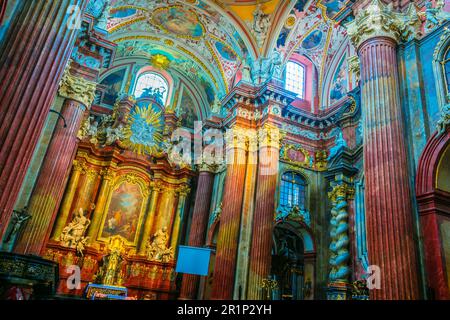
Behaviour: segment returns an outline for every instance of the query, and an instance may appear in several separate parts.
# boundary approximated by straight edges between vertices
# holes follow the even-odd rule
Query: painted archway
[[[424,150],[419,162],[416,184],[416,194],[419,211],[421,230],[424,244],[425,260],[428,287],[430,288],[431,298],[441,300],[446,299],[450,299],[450,194],[449,181],[444,179],[450,177],[450,133],[448,130],[445,134],[439,135],[436,133],[430,140]]]

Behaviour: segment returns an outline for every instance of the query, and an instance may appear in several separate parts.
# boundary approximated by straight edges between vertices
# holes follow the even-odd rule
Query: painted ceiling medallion
[[[132,113],[128,124],[124,130],[125,139],[124,139],[123,144],[126,148],[141,155],[147,154],[152,155],[157,153],[163,138],[162,133],[161,113],[154,111],[151,104],[146,107],[141,107],[137,106]]]
[[[160,54],[156,54],[151,57],[151,65],[156,68],[164,70],[167,70],[169,67],[171,62],[168,58],[167,56]]]
[[[169,33],[173,34],[178,37],[195,39],[199,39],[203,37],[205,33],[205,29],[202,23],[201,23],[197,14],[191,10],[178,6],[171,6],[160,8],[155,10],[152,16],[152,22],[157,26]]]
[[[295,25],[296,19],[295,15],[289,15],[287,19],[286,20],[285,27],[290,29],[291,28]]]

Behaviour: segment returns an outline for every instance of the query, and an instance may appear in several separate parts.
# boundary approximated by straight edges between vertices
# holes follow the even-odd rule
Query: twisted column
[[[208,220],[213,189],[215,173],[215,167],[207,165],[201,165],[200,170],[194,207],[190,231],[188,245],[194,247],[202,247],[205,243],[205,237],[208,224]],[[184,274],[180,293],[180,299],[195,299],[198,291],[200,276],[187,274]]]
[[[260,300],[264,299],[262,287],[264,279],[269,277],[271,266],[271,259],[273,228],[275,209],[275,201],[276,187],[278,176],[279,154],[280,133],[277,127],[269,125],[265,125],[258,131],[259,147],[259,159],[257,183],[256,196],[256,203],[253,221],[253,225],[252,240],[250,254],[250,263],[247,298],[253,300]]]
[[[246,143],[247,141],[245,129],[237,127],[226,131],[227,157],[227,173],[223,197],[223,208],[220,220],[220,227],[218,236],[216,257],[211,299],[215,299],[232,300],[234,280],[236,265],[236,258],[238,246],[240,220],[243,200],[246,165]]]
[[[47,117],[65,66],[70,56],[78,30],[73,27],[73,15],[69,14],[71,6],[77,6],[82,13],[88,0],[70,0],[50,1],[32,0],[30,1],[21,1],[15,17],[11,21],[11,25],[0,49],[0,182],[0,239],[4,234],[20,189]],[[79,106],[65,108],[76,110]]]
[[[332,202],[331,217],[330,223],[331,227],[330,234],[331,239],[329,264],[331,268],[329,279],[331,283],[339,282],[348,283],[351,270],[350,271],[349,264],[350,257],[349,248],[349,225],[348,223],[349,215],[347,210],[348,206],[347,199],[349,195],[354,193],[353,189],[349,187],[346,183],[341,182],[335,186],[328,196]]]
[[[406,16],[393,12],[378,0],[373,0],[368,8],[360,12],[348,28],[348,33],[357,50],[361,63],[361,90],[364,121],[364,169],[366,182],[365,193],[365,206],[369,260],[371,265],[376,265],[381,268],[381,289],[369,291],[372,299],[419,299],[418,264],[417,260],[415,235],[413,224],[412,199],[408,170],[408,162],[405,143],[405,136],[399,86],[397,55],[397,45],[401,41],[410,39],[414,32],[415,21],[412,15]]]

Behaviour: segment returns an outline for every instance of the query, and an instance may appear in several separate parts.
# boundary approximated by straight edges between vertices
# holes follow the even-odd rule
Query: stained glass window
[[[167,100],[168,88],[168,84],[166,80],[161,76],[155,73],[144,73],[138,78],[135,90],[135,98],[153,97],[160,103],[164,105]]]
[[[287,208],[292,208],[297,206],[301,209],[305,209],[306,184],[304,178],[298,174],[291,172],[283,174],[281,181],[280,194],[280,205]]]
[[[302,99],[304,98],[305,80],[305,70],[304,66],[298,63],[290,61],[286,66],[285,85],[285,89],[297,94],[298,98]]]

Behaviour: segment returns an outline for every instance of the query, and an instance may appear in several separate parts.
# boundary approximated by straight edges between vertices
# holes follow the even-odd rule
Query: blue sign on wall
[[[179,246],[178,256],[176,270],[177,273],[183,273],[203,276],[207,276],[208,274],[211,253],[211,249],[205,248],[192,247],[184,246]]]

